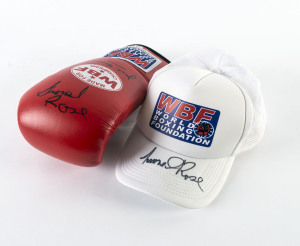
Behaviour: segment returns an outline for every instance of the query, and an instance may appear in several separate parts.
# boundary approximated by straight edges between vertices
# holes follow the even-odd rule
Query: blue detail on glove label
[[[152,128],[170,137],[189,143],[205,147],[210,147],[212,143],[220,115],[220,111],[191,103],[182,100],[164,92],[161,92],[153,112],[149,125]]]
[[[120,59],[125,60],[133,64],[145,72],[149,72],[152,70],[161,63],[161,60],[159,59],[148,51],[139,46],[126,46],[126,47],[113,51],[103,57],[108,57]]]

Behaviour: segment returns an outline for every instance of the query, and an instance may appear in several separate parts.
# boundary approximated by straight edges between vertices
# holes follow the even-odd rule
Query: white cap
[[[232,56],[220,51],[206,51],[201,53],[197,52],[183,57],[168,65],[156,73],[150,82],[146,98],[137,119],[137,124],[130,136],[121,154],[116,171],[117,179],[122,183],[133,188],[160,198],[169,202],[188,208],[195,208],[206,206],[216,198],[226,180],[236,155],[251,148],[258,143],[264,132],[266,119],[263,100],[260,88],[260,84],[256,77],[244,67]]]

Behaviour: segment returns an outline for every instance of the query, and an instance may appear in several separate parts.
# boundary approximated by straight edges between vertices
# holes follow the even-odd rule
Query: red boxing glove
[[[104,149],[110,137],[125,119],[143,102],[149,81],[155,72],[170,62],[152,49],[142,45],[130,45],[112,52],[103,57],[74,65],[64,69],[48,77],[33,87],[23,95],[19,103],[18,114],[18,121],[20,129],[24,137],[31,145],[47,154],[67,162],[83,166],[94,166],[101,163]]]

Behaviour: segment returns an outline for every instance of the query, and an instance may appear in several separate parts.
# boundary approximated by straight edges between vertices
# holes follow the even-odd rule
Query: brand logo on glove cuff
[[[114,72],[107,68],[103,66],[94,64],[83,64],[72,68],[71,71],[73,75],[82,81],[88,84],[98,88],[110,91],[118,91],[122,89],[122,83],[120,78]]]
[[[152,117],[149,123],[150,127],[164,134],[176,139],[193,144],[205,147],[210,147],[212,143],[220,114],[220,111],[201,106],[187,102],[163,92],[161,92],[156,104]]]
[[[103,57],[119,58],[117,59],[120,59],[125,60],[133,64],[145,72],[149,72],[152,70],[161,63],[161,60],[160,60],[149,52],[141,47],[137,46],[125,46],[127,47],[113,51]]]

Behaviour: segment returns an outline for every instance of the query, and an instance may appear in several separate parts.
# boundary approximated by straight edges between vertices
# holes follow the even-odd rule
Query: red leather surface
[[[19,104],[18,113],[18,121],[21,132],[27,141],[36,148],[47,154],[67,162],[83,166],[94,166],[101,163],[103,152],[110,137],[123,121],[143,102],[147,89],[148,83],[154,72],[167,64],[164,60],[157,67],[147,74],[128,62],[123,60],[112,58],[98,58],[71,66],[60,71],[46,78],[26,92],[22,97]],[[71,69],[75,66],[81,64],[97,64],[108,68],[120,77],[123,85],[122,89],[118,91],[110,91],[101,89],[90,85],[77,78],[71,73]]]

